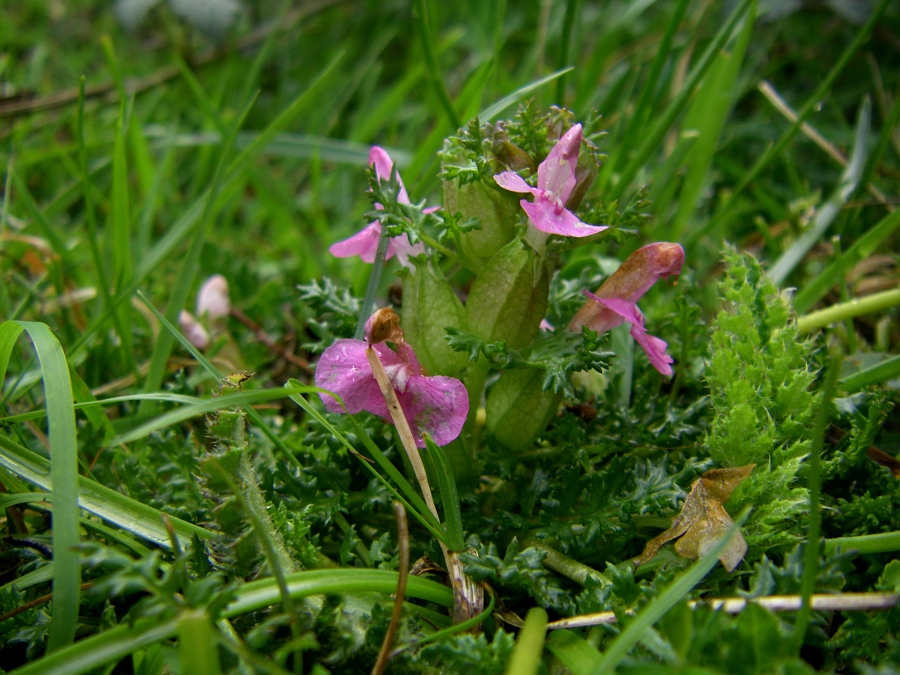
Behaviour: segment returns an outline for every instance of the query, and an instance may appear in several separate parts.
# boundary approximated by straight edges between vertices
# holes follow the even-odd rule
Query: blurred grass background
[[[382,145],[395,157],[413,199],[441,203],[436,154],[445,137],[480,111],[511,117],[521,96],[499,111],[494,104],[525,88],[541,108],[564,104],[581,120],[601,114],[608,160],[591,191],[592,199],[625,204],[646,185],[650,223],[633,240],[581,248],[567,259],[572,271],[588,256],[625,254],[644,242],[667,239],[686,245],[688,267],[681,283],[706,288],[707,312],[713,312],[722,249],[730,243],[763,259],[780,288],[796,288],[795,305],[809,329],[817,327],[811,310],[832,308],[855,297],[876,298],[872,311],[838,326],[834,333],[859,365],[898,351],[898,179],[900,171],[900,3],[895,0],[714,0],[407,2],[196,0],[122,0],[118,2],[18,0],[0,7],[0,275],[0,317],[46,322],[62,342],[78,403],[119,392],[193,391],[195,383],[166,373],[189,362],[155,315],[133,296],[140,289],[174,324],[205,278],[217,272],[228,278],[233,304],[248,321],[231,327],[239,347],[230,365],[262,371],[248,388],[310,375],[302,348],[315,312],[298,297],[297,285],[330,276],[363,293],[371,266],[329,256],[328,246],[358,230],[368,206],[364,174],[370,144]],[[112,457],[94,466],[103,444],[144,422],[157,408],[149,398],[138,406],[88,414],[92,429],[80,431],[81,449],[70,439],[64,483],[74,503],[78,471],[136,495],[166,486],[136,486]],[[27,350],[20,351],[3,402],[5,415],[42,408],[39,375]],[[66,370],[47,330],[43,350],[58,359],[47,385],[71,409]],[[23,446],[50,446],[41,426],[12,431]],[[116,492],[95,498],[125,518],[136,511]],[[266,340],[301,355],[286,363]],[[56,530],[77,540],[76,522]],[[59,619],[74,634],[75,618]]]

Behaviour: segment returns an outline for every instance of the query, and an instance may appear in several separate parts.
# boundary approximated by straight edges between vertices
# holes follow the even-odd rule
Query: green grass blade
[[[285,577],[293,599],[315,595],[363,592],[395,593],[397,585],[397,572],[369,569],[347,568],[339,569],[315,570],[295,573]],[[244,584],[237,592],[237,598],[223,610],[223,617],[228,618],[267,607],[280,601],[279,591],[274,579],[269,578]],[[445,608],[453,608],[453,593],[448,587],[433,581],[411,575],[408,580],[407,596],[433,602]]]
[[[170,545],[169,536],[163,524],[162,512],[83,476],[79,476],[78,504],[83,509],[135,535],[168,549]],[[36,486],[48,491],[53,491],[53,483],[48,460],[0,434],[0,467]],[[213,538],[215,534],[203,528],[174,517],[169,517],[183,546],[188,544],[195,533],[202,538]]]
[[[17,675],[80,675],[117,662],[124,657],[175,636],[177,632],[177,620],[146,619],[137,621],[134,625],[123,624],[97,634],[15,670]],[[389,571],[353,569],[331,569],[296,573],[287,577],[288,587],[294,600],[317,595],[372,592],[390,595],[397,590],[397,573]],[[274,579],[269,578],[246,584],[237,590],[235,600],[223,611],[223,617],[227,618],[262,609],[279,602],[279,594]],[[452,591],[439,583],[410,575],[407,587],[407,596],[451,608],[453,604]]]
[[[523,626],[520,631],[506,668],[505,675],[535,675],[539,672],[548,619],[547,611],[539,607],[533,607],[528,612]]]
[[[675,581],[639,612],[637,616],[611,643],[604,654],[602,660],[593,671],[594,675],[606,675],[614,672],[623,659],[639,641],[643,635],[701,581],[718,562],[718,558],[732,536],[745,521],[750,512],[748,508],[728,531],[704,556],[683,573],[677,577]]]
[[[441,448],[435,444],[429,435],[425,433],[426,452],[438,484],[444,516],[444,525],[447,535],[447,546],[454,551],[465,551],[465,545],[459,497],[453,471],[446,456]]]
[[[212,224],[216,201],[222,187],[225,163],[238,132],[256,99],[248,103],[240,115],[238,115],[222,147],[201,217],[186,257],[183,262],[168,303],[165,318],[173,324],[184,306],[198,270],[200,258],[208,231]],[[165,373],[165,368],[175,340],[171,332],[167,331],[159,334],[151,359],[144,387],[145,393],[160,389]],[[138,412],[147,413],[153,410],[152,405],[142,405]]]
[[[595,672],[602,660],[602,654],[594,647],[571,630],[556,630],[550,633],[547,642],[548,649],[575,675],[590,675]]]
[[[228,167],[227,174],[230,178],[245,166],[252,158],[257,156],[281,133],[294,122],[300,113],[308,111],[310,107],[316,104],[319,96],[332,80],[333,71],[343,59],[344,53],[340,52],[330,61],[302,93],[259,134]]]
[[[500,114],[520,101],[531,93],[574,70],[571,66],[559,70],[547,76],[529,83],[517,89],[513,92],[481,111],[478,115],[479,121],[486,122],[492,120]]]
[[[781,255],[768,272],[769,276],[776,285],[781,285],[811,249],[824,235],[828,228],[841,212],[847,201],[856,190],[866,164],[871,116],[871,105],[867,97],[861,105],[857,123],[854,146],[851,158],[841,175],[838,186],[826,202],[818,209],[813,223],[796,242]]]
[[[703,82],[698,87],[695,98],[684,120],[683,129],[695,129],[699,131],[699,136],[689,157],[689,166],[678,199],[678,208],[671,225],[662,239],[668,241],[679,241],[699,201],[715,156],[722,130],[732,107],[737,80],[751,36],[756,16],[756,4],[752,4],[744,20],[744,24],[731,52],[724,50],[719,53]]]
[[[863,260],[878,251],[879,246],[900,227],[900,211],[895,211],[884,218],[863,235],[847,250],[843,253],[840,266],[835,262],[831,263],[818,277],[808,284],[795,295],[793,302],[794,307],[797,313],[802,314],[808,312],[829,290],[842,281],[841,269],[851,269]]]
[[[144,438],[154,432],[196,417],[225,408],[240,406],[246,406],[286,398],[293,395],[318,391],[315,387],[302,386],[297,388],[285,389],[265,389],[227,394],[200,401],[163,414],[132,430],[115,438],[109,443],[109,447],[134,441]]]
[[[645,128],[651,114],[651,110],[656,99],[661,75],[671,52],[673,42],[686,12],[690,0],[679,0],[667,25],[665,33],[655,56],[649,73],[639,96],[634,112],[622,137],[622,144],[616,152],[615,161],[608,162],[610,168],[614,169],[618,161],[627,156],[630,149],[640,137],[640,130]]]
[[[580,0],[567,0],[561,33],[560,50],[557,62],[557,71],[562,70],[567,67],[569,59],[569,50],[574,24],[575,16],[578,12]],[[557,80],[556,95],[556,100],[558,105],[564,105],[565,101],[566,85],[566,79],[564,74]]]
[[[852,375],[840,380],[839,385],[843,390],[851,393],[858,391],[868,386],[879,384],[896,378],[900,378],[900,356],[896,356],[881,363],[857,372]]]
[[[730,212],[737,199],[750,184],[755,181],[762,171],[773,159],[779,155],[800,129],[808,116],[821,101],[826,98],[829,90],[852,57],[868,39],[870,33],[889,4],[889,0],[882,0],[875,8],[868,20],[828,74],[797,113],[797,118],[778,140],[775,144],[769,147],[733,190],[725,203],[714,218],[701,228],[692,233],[688,243],[692,243],[712,229]]]
[[[189,672],[193,675],[221,675],[221,667],[218,650],[218,631],[213,625],[209,614],[204,609],[185,609],[178,617],[176,625],[179,642],[179,655],[184,672]]]
[[[107,236],[111,240],[107,242],[106,251],[111,254],[113,267],[111,277],[115,288],[121,288],[127,285],[133,274],[129,203],[129,180],[125,136],[129,116],[126,111],[126,101],[122,100],[120,107],[113,153],[111,206],[107,221]],[[132,312],[130,303],[122,303],[117,308],[117,325],[125,328],[120,336],[123,353],[130,370],[137,377],[138,373],[134,356],[132,332],[128,329],[132,326]]]
[[[749,11],[751,4],[755,6],[756,0],[742,0],[732,12],[727,21],[717,33],[715,37],[691,72],[679,93],[669,105],[653,128],[649,132],[633,158],[622,172],[618,183],[611,188],[612,194],[610,198],[620,198],[649,158],[658,148],[662,140],[677,117],[684,110],[698,85],[712,65],[716,57],[729,41],[736,26]]]
[[[450,98],[443,80],[437,59],[428,6],[428,0],[416,0],[413,4],[413,13],[416,24],[416,32],[418,33],[423,51],[426,68],[431,82],[440,103],[451,127],[456,129],[461,126],[462,122]]]
[[[50,653],[73,642],[77,626],[80,601],[80,557],[76,549],[80,541],[78,522],[79,511],[78,506],[78,450],[73,399],[68,364],[60,343],[45,324],[33,322],[6,322],[0,325],[0,382],[4,381],[13,344],[23,331],[27,332],[32,341],[39,360],[44,386],[45,403],[48,420],[50,449],[51,453],[50,472],[53,488],[53,499],[57,506],[53,520],[52,539],[54,565],[52,614],[47,649]]]
[[[22,504],[51,500],[53,494],[44,492],[26,492],[28,493],[11,494],[0,497],[0,509],[4,509],[12,506],[16,506]]]

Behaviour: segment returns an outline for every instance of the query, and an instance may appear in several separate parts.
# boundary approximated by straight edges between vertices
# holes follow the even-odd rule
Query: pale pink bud
[[[182,332],[191,344],[198,349],[205,350],[209,343],[209,335],[202,325],[197,321],[195,317],[185,310],[181,310],[179,317],[179,323]]]
[[[196,312],[202,318],[205,314],[210,322],[229,316],[231,309],[228,282],[222,275],[217,274],[210,277],[205,281],[197,295]]]

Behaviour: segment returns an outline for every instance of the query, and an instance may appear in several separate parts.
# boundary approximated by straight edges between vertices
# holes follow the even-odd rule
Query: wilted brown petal
[[[710,470],[694,483],[679,515],[674,519],[672,527],[648,542],[642,554],[634,559],[636,567],[653,559],[663,544],[681,537],[675,545],[676,552],[683,557],[696,559],[708,552],[725,534],[734,523],[723,506],[736,486],[748,477],[755,465],[751,464],[743,467]],[[733,571],[746,553],[747,545],[741,533],[737,530],[718,558],[729,572]]]

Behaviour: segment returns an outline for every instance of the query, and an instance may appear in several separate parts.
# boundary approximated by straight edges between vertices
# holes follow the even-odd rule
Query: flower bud
[[[518,451],[528,448],[546,428],[551,418],[559,407],[564,394],[542,390],[544,370],[530,369],[505,370],[490,392],[486,402],[486,427],[496,440],[509,450]]]
[[[493,257],[473,284],[466,303],[467,329],[488,342],[505,341],[510,349],[521,349],[528,345],[537,333],[541,322],[545,315],[548,303],[550,274],[545,259],[518,239],[509,243]]]
[[[496,158],[506,170],[518,172],[527,169],[533,174],[536,170],[536,164],[532,158],[524,150],[513,144],[506,138],[495,136],[491,146],[492,152]]]
[[[460,212],[464,220],[477,217],[482,228],[462,233],[461,238],[461,253],[478,267],[475,271],[479,271],[495,254],[515,236],[515,227],[518,220],[518,202],[514,196],[502,192],[480,181],[463,185],[456,180],[444,181],[443,191],[444,197],[444,210],[450,213]]]
[[[466,365],[466,355],[451,349],[445,339],[447,327],[460,329],[464,326],[465,310],[455,292],[439,270],[430,261],[424,265],[417,265],[415,269],[401,272],[404,278],[402,318],[406,339],[414,348],[421,364],[430,375],[454,375]]]
[[[203,350],[207,348],[210,340],[209,335],[203,326],[197,321],[195,317],[185,310],[181,310],[179,317],[179,323],[182,332],[191,344],[198,349]]]
[[[597,167],[589,155],[585,154],[581,159],[575,170],[576,183],[572,192],[566,202],[566,208],[573,211],[578,208],[595,179],[597,174]]]
[[[228,283],[224,276],[217,274],[210,277],[205,281],[197,295],[196,312],[199,317],[206,315],[209,321],[214,321],[226,317],[230,314],[231,308]]]

